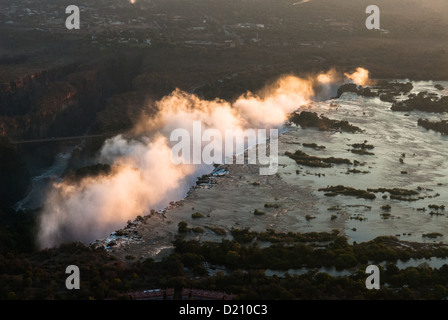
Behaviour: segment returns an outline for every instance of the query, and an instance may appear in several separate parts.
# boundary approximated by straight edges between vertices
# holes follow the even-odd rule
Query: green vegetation
[[[418,195],[419,193],[418,191],[406,189],[398,188],[368,188],[367,191],[375,193],[382,193],[387,192],[392,195],[403,196]]]
[[[447,120],[435,121],[430,121],[426,119],[423,119],[419,118],[417,122],[418,126],[420,126],[428,130],[432,130],[440,133],[443,135],[448,135],[448,122]]]
[[[299,125],[303,128],[314,127],[312,128],[317,128],[322,131],[338,130],[341,131],[352,133],[362,132],[363,130],[356,126],[352,125],[347,121],[333,120],[321,115],[321,116],[314,112],[303,111],[299,113],[295,113],[291,116],[289,120],[297,125]]]
[[[31,178],[26,163],[15,147],[11,145],[9,141],[6,137],[0,136],[0,175],[1,179],[0,188],[0,209],[6,209],[25,197],[31,185]]]
[[[364,149],[352,149],[349,151],[355,154],[362,155],[375,155],[375,154]]]
[[[373,88],[378,90],[378,93],[380,100],[392,103],[396,102],[395,97],[405,94],[409,93],[413,88],[412,82],[402,83],[396,82],[380,81],[374,85]]]
[[[5,299],[11,298],[18,299],[87,299],[91,296],[97,299],[103,299],[107,297],[116,297],[121,292],[128,290],[132,286],[137,285],[138,279],[131,279],[129,269],[124,268],[124,263],[111,256],[103,248],[94,250],[80,243],[71,243],[52,249],[39,251],[30,255],[16,254],[2,260],[0,276],[0,298]],[[82,284],[79,290],[65,290],[65,279],[67,275],[63,272],[67,266],[73,264],[79,266],[82,277]]]
[[[0,270],[2,265],[2,259],[5,257],[18,255],[22,253],[31,253],[37,250],[36,238],[35,235],[37,231],[36,227],[40,210],[39,209],[35,210],[21,211],[16,212],[11,209],[0,209]]]
[[[391,217],[391,214],[387,212],[384,212],[380,214],[383,219],[387,219]]]
[[[209,229],[218,235],[223,236],[225,236],[227,233],[225,229],[217,227],[206,226],[205,228]]]
[[[298,150],[294,153],[286,151],[285,155],[296,161],[297,164],[312,167],[318,167],[327,168],[331,167],[331,164],[351,164],[351,161],[349,159],[329,157],[330,158],[323,158],[315,156],[311,156],[300,150]]]
[[[407,100],[396,102],[392,105],[391,110],[396,111],[408,111],[417,110],[427,112],[442,113],[448,111],[448,96],[444,96],[440,98],[435,94],[429,93],[424,91],[417,94],[417,95],[413,94],[409,95]]]
[[[359,214],[357,214],[353,216],[350,216],[350,220],[353,220],[364,221],[368,219]]]
[[[263,206],[266,208],[279,208],[280,206],[279,204],[275,203],[267,203]]]
[[[335,97],[339,98],[342,94],[347,92],[354,93],[361,96],[370,97],[375,97],[378,95],[374,92],[372,92],[370,88],[366,87],[359,86],[353,83],[348,83],[350,84],[345,84],[341,85],[338,89],[337,96]]]
[[[195,212],[190,216],[194,219],[202,218],[205,216],[201,213],[199,212]]]
[[[246,272],[236,270],[227,275],[221,274],[196,283],[196,287],[200,283],[203,288],[217,288],[221,290],[238,294],[240,299],[258,300],[262,299],[277,300],[275,299],[286,300],[296,299],[303,300],[355,300],[362,299],[395,300],[416,300],[420,299],[439,300],[447,295],[446,283],[447,279],[446,273],[448,268],[437,270],[422,268],[409,268],[402,271],[392,264],[388,264],[386,268],[380,267],[381,290],[366,290],[365,281],[368,275],[364,273],[365,268],[351,276],[335,277],[325,273],[321,273],[316,270],[312,270],[302,275],[295,275],[287,274],[284,278],[278,277],[267,277],[262,270],[257,269]],[[341,257],[341,260],[349,260],[351,256]],[[390,286],[384,286],[386,282]]]
[[[304,148],[305,147],[312,148],[315,150],[322,150],[326,148],[326,147],[322,145],[318,145],[315,143],[303,143]]]
[[[278,243],[285,242],[283,243],[320,242],[326,242],[335,240],[339,236],[339,231],[335,230],[331,233],[325,232],[296,233],[290,232],[286,233],[276,232],[272,229],[268,229],[264,232],[255,232],[248,229],[232,229],[231,233],[235,241],[242,243],[247,243],[252,241],[255,239],[259,241],[264,241],[274,243]]]
[[[367,174],[371,172],[366,170],[352,169],[347,169],[347,173],[346,171],[347,174],[353,173],[356,174],[358,173]]]
[[[189,232],[190,229],[188,227],[188,223],[187,223],[183,221],[182,221],[178,223],[178,232],[182,234],[185,233]]]
[[[396,101],[394,95],[390,93],[386,93],[384,94],[380,94],[379,97],[381,101],[393,103]]]
[[[211,175],[205,174],[200,177],[197,177],[196,185],[204,184],[208,184],[210,181],[209,176]]]
[[[428,205],[428,208],[432,209],[429,213],[430,216],[441,216],[445,215],[445,213],[439,211],[444,211],[445,209],[445,205],[439,205],[432,204]],[[426,211],[426,208],[423,208],[423,211]],[[417,210],[419,210],[418,208]],[[434,210],[436,211],[433,211]]]
[[[253,213],[255,214],[253,215],[259,215],[257,216],[263,215],[266,213],[260,210],[256,209],[255,209]]]
[[[107,164],[94,164],[96,165],[87,166],[79,168],[73,171],[69,171],[66,176],[66,179],[70,180],[74,182],[78,182],[82,180],[83,178],[87,177],[106,176],[110,174],[112,170],[111,166]]]
[[[190,232],[197,233],[203,233],[206,231],[202,228],[197,226],[198,227],[189,228],[187,223],[183,221],[182,221],[178,223],[178,233],[181,234],[185,234]]]
[[[248,228],[244,229],[236,229],[232,228],[231,233],[232,236],[234,240],[240,243],[247,243],[251,242],[257,237],[257,233],[249,231],[249,229]]]
[[[394,195],[390,195],[390,199],[398,200],[403,201],[417,201],[421,199],[422,199],[422,197],[416,198],[411,198],[400,196]]]
[[[412,299],[439,299],[447,295],[446,284],[448,280],[448,264],[439,269],[421,268],[409,268],[401,271],[392,263],[398,259],[407,260],[411,258],[448,257],[448,247],[438,244],[427,246],[415,243],[408,243],[403,247],[395,237],[381,237],[364,243],[349,245],[346,238],[339,235],[337,231],[330,233],[278,233],[271,229],[261,232],[232,229],[233,240],[223,240],[219,242],[202,242],[177,238],[174,242],[175,252],[157,262],[151,259],[141,259],[129,254],[121,261],[110,255],[102,248],[90,248],[80,243],[64,244],[57,248],[26,253],[19,248],[23,243],[2,241],[3,246],[0,252],[0,299],[82,299],[127,298],[123,294],[130,291],[139,291],[155,288],[173,287],[177,291],[185,287],[209,289],[234,293],[241,299],[387,299],[397,298]],[[381,290],[366,290],[364,284],[366,277],[363,271],[370,261],[377,263],[385,261],[390,262],[385,268],[381,267]],[[65,290],[65,267],[72,264],[79,265],[82,278],[81,290]],[[334,266],[338,269],[353,268],[361,270],[350,276],[335,277],[312,270],[323,266]],[[265,269],[286,270],[307,267],[310,271],[302,275],[287,275],[283,278],[266,276]],[[212,269],[214,265],[225,266],[227,273],[219,272],[214,276],[208,276],[202,264],[208,262]],[[261,248],[256,241],[271,242],[270,246]],[[178,226],[188,230],[188,224],[182,221]],[[383,286],[386,281],[390,286]]]
[[[432,233],[423,234],[422,237],[434,239],[433,238],[441,237],[444,235],[436,232],[434,232]]]
[[[373,155],[375,154],[366,150],[370,150],[375,148],[373,147],[375,146],[367,144],[367,141],[362,142],[364,143],[358,143],[350,145],[355,149],[353,149],[349,150],[353,153],[361,155]]]
[[[353,0],[336,5],[300,6],[301,18],[297,19],[297,10],[292,9],[291,2],[257,1],[234,1],[231,7],[225,2],[194,1],[194,11],[190,2],[151,0],[151,17],[148,22],[162,27],[143,28],[131,22],[122,28],[112,28],[89,21],[95,26],[96,45],[89,38],[74,40],[58,30],[50,33],[34,30],[37,18],[21,14],[18,27],[1,27],[2,71],[2,84],[14,88],[9,92],[2,90],[0,102],[6,130],[31,136],[41,132],[45,135],[63,136],[67,132],[83,132],[92,125],[93,132],[121,132],[132,127],[145,111],[155,113],[154,101],[178,88],[212,100],[218,97],[230,102],[248,90],[255,92],[268,80],[286,73],[307,74],[337,66],[346,71],[361,65],[369,69],[374,78],[447,79],[446,54],[444,47],[438,47],[446,38],[446,21],[433,10],[421,10],[415,15],[415,6],[395,5],[393,1],[383,3],[381,9],[392,14],[387,24],[392,33],[386,36],[367,31],[353,16],[364,20],[365,3]],[[241,299],[440,299],[447,295],[448,266],[435,270],[421,267],[398,270],[392,263],[381,269],[381,290],[365,290],[365,265],[353,276],[337,278],[312,270],[303,276],[267,277],[262,269],[237,270],[246,266],[265,265],[263,258],[286,268],[295,263],[294,259],[316,259],[313,247],[300,243],[298,248],[282,248],[281,241],[268,251],[255,246],[249,249],[232,241],[220,245],[224,265],[233,271],[206,278],[201,264],[214,254],[197,242],[191,244],[190,251],[203,251],[204,255],[180,250],[158,262],[148,259],[133,259],[124,264],[103,250],[89,248],[79,243],[67,244],[54,249],[37,251],[34,242],[36,212],[10,212],[2,207],[0,211],[0,299],[80,299],[116,297],[125,291],[172,287],[193,287],[237,293]],[[39,121],[41,113],[29,118],[7,115],[17,109],[21,114],[33,106],[35,97],[40,96],[39,102],[49,102],[52,97],[35,94],[46,90],[63,92],[70,82],[82,107],[71,108],[63,118],[51,113],[51,121]],[[9,167],[0,173],[2,183],[0,195],[2,205],[8,206],[26,195],[27,184],[20,185],[25,172],[19,162],[11,161]],[[331,249],[319,254],[342,265],[351,265],[365,260],[358,245],[348,246],[341,240],[332,240]],[[66,291],[64,284],[67,275],[62,271],[69,263],[81,266],[82,290]],[[380,257],[398,255],[392,240],[369,242],[367,253],[374,252]],[[134,6],[118,4],[114,10],[107,2],[107,15],[133,14],[125,19],[130,22],[137,12],[145,13],[137,5],[147,6],[147,1],[137,1]],[[135,50],[130,44],[114,45],[114,38],[151,38],[154,45],[146,50]],[[265,28],[259,29],[261,42],[251,43],[255,30],[237,29],[231,25],[245,21],[267,23]],[[375,85],[381,100],[393,102],[394,91],[408,92],[413,85],[392,89],[380,83]],[[207,34],[189,33],[188,28],[207,17]],[[208,44],[189,48],[183,41],[204,36]],[[325,130],[341,130],[321,118],[315,127]],[[374,96],[373,89],[356,88],[363,95]],[[92,1],[91,12],[105,12]],[[232,48],[223,47],[228,39],[236,46]],[[431,255],[440,248],[426,250],[423,255]],[[34,77],[33,81],[22,81],[23,75]],[[405,22],[411,20],[415,28],[407,28]],[[269,233],[269,237],[279,239],[283,236]],[[110,49],[101,43],[111,40]],[[53,81],[64,81],[64,85],[56,85]],[[14,117],[30,122],[16,122]],[[1,150],[0,158],[8,157]],[[9,120],[18,126],[8,126]],[[45,112],[52,106],[46,103]],[[17,14],[23,13],[19,5]],[[174,19],[181,12],[180,20]],[[74,42],[77,49],[73,55]],[[223,32],[223,21],[227,24]]]
[[[357,160],[353,160],[355,161],[353,162],[354,166],[364,166],[367,164],[365,162],[361,162]]]
[[[347,187],[340,185],[336,186],[330,186],[326,188],[321,188],[317,190],[320,191],[327,192],[323,195],[328,196],[336,196],[338,195],[353,196],[357,198],[371,199],[375,199],[376,198],[375,194],[372,193],[368,191],[357,189],[351,187]]]
[[[419,195],[419,192],[414,190],[405,189],[399,188],[378,188],[374,189],[372,188],[368,188],[367,190],[368,192],[377,193],[383,193],[388,192],[390,195],[390,199],[398,200],[403,201],[417,201],[424,198],[424,197],[413,198],[409,196],[415,195]]]
[[[246,232],[238,232],[239,236],[246,235],[239,241],[222,240],[221,243],[209,242],[201,243],[195,240],[187,241],[180,239],[175,240],[176,251],[183,254],[188,253],[194,253],[201,256],[210,263],[218,265],[223,265],[231,269],[239,268],[247,270],[260,269],[287,270],[291,268],[299,268],[303,267],[314,268],[325,266],[334,266],[338,269],[351,268],[372,261],[376,263],[384,261],[394,262],[398,259],[407,260],[411,258],[421,258],[431,256],[448,257],[448,248],[443,245],[434,244],[430,247],[425,247],[418,244],[408,243],[406,247],[401,245],[399,240],[394,237],[380,237],[370,241],[357,244],[349,245],[345,237],[338,236],[324,246],[316,246],[312,243],[288,242],[282,236],[282,241],[267,247],[260,248],[257,242],[252,242],[256,238],[261,241],[257,235]],[[238,265],[229,264],[226,258],[230,251],[237,259]],[[278,240],[275,233],[271,231],[270,236]],[[269,241],[265,237],[262,241]],[[292,235],[291,240],[296,240]]]
[[[307,221],[317,218],[314,216],[312,216],[308,214],[305,216],[306,221],[307,219]]]
[[[436,205],[432,204],[427,206],[429,207],[427,208],[438,210],[445,210],[445,205]]]
[[[340,97],[343,93],[347,92],[354,93],[360,96],[369,97],[379,97],[383,101],[392,103],[396,102],[395,97],[409,92],[414,88],[411,82],[404,83],[383,81],[380,81],[372,86],[372,89],[376,89],[377,92],[372,91],[369,87],[365,87],[354,84],[345,84],[341,86],[338,90],[337,97]]]
[[[204,233],[205,231],[204,229],[198,226],[191,229],[191,231],[195,233]]]

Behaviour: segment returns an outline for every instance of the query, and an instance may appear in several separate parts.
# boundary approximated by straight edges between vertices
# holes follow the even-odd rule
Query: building
[[[193,289],[183,288],[182,291],[182,300],[233,300],[236,296],[236,295],[224,293],[224,292],[211,291],[209,290]]]
[[[173,300],[174,298],[174,290],[173,288],[169,288],[167,289],[157,289],[147,290],[135,292],[130,292],[125,295],[129,296],[131,300]]]

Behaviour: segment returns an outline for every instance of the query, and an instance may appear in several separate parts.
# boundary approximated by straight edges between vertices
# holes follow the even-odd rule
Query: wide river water
[[[369,173],[347,173],[347,169],[354,166],[336,165],[332,168],[313,168],[303,167],[300,179],[300,185],[309,187],[319,200],[312,214],[317,218],[311,222],[317,231],[323,231],[318,219],[327,220],[327,215],[320,215],[331,207],[340,207],[339,214],[347,214],[350,218],[346,220],[345,231],[350,240],[359,242],[369,240],[381,235],[400,236],[402,240],[419,241],[448,241],[448,211],[438,210],[441,215],[431,215],[429,205],[448,205],[448,163],[447,159],[448,136],[417,126],[417,119],[424,118],[435,120],[448,119],[448,114],[438,114],[415,111],[409,112],[395,112],[391,110],[391,103],[384,102],[377,98],[360,97],[354,94],[345,93],[338,99],[314,103],[310,109],[332,119],[346,120],[366,131],[358,134],[320,131],[315,129],[294,128],[290,133],[290,141],[314,143],[326,146],[324,150],[316,151],[309,148],[295,147],[309,154],[324,157],[332,156],[357,160],[366,164],[355,168]],[[317,189],[338,185],[343,185],[358,189],[377,188],[400,188],[418,190],[426,198],[416,201],[402,201],[382,198],[383,193],[377,193],[375,200],[358,199],[346,196],[327,197]],[[434,92],[440,95],[448,95],[447,89],[440,91],[434,88],[435,83],[428,81],[423,82],[413,82],[414,88],[410,93],[418,93],[422,91]],[[374,146],[373,155],[358,155],[348,152],[352,144],[365,142]],[[279,171],[285,181],[297,183],[298,176],[290,174],[289,164],[286,168],[279,167]],[[434,240],[421,237],[424,233],[436,232],[444,235]],[[390,216],[386,217],[381,215],[383,205],[391,205]],[[279,162],[295,163],[284,155]],[[446,89],[448,82],[440,82]],[[418,210],[425,207],[426,211]],[[401,164],[400,157],[404,160]]]

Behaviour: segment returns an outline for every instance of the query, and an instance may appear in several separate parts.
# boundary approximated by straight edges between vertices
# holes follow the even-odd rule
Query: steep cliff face
[[[83,134],[92,123],[98,111],[102,110],[107,99],[114,94],[129,90],[132,80],[138,72],[141,60],[137,55],[124,53],[112,56],[104,57],[93,62],[70,64],[58,67],[48,71],[40,71],[34,74],[24,76],[16,81],[0,85],[0,135],[7,136],[12,140],[34,139]]]
[[[47,84],[62,78],[76,69],[77,65],[74,63],[67,63],[66,65],[58,66],[48,70],[33,71],[29,73],[25,71],[23,75],[15,80],[7,83],[0,83],[0,115],[7,116],[26,115],[34,105],[34,100],[38,91],[43,89]]]
[[[30,175],[25,162],[16,149],[9,142],[6,138],[0,136],[0,175],[1,179],[0,188],[0,209],[4,209],[7,208],[25,196],[29,189],[30,182]]]
[[[7,136],[14,140],[37,138],[46,137],[52,134],[52,126],[56,125],[58,120],[64,113],[78,106],[78,90],[71,84],[63,82],[52,82],[36,91],[35,99],[32,104],[30,111],[27,114],[10,117],[5,116],[0,118],[0,135]]]

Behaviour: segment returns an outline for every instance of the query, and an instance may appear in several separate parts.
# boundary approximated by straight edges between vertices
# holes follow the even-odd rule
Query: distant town
[[[109,1],[101,0],[76,4],[80,10],[80,30],[67,30],[64,25],[68,16],[65,12],[66,4],[59,1],[49,0],[37,2],[29,0],[28,1],[12,2],[0,9],[0,25],[38,31],[43,33],[62,34],[66,36],[79,37],[100,47],[118,44],[124,44],[129,46],[144,47],[150,46],[155,42],[166,42],[174,44],[183,44],[187,46],[222,47],[233,48],[247,45],[270,46],[284,46],[313,47],[320,49],[337,43],[326,40],[320,40],[315,37],[305,40],[297,33],[304,30],[318,32],[328,28],[348,34],[356,33],[356,29],[365,28],[362,24],[356,26],[350,21],[340,21],[330,18],[322,18],[314,22],[297,21],[299,27],[291,31],[298,36],[286,40],[287,36],[281,39],[274,35],[288,23],[274,14],[266,20],[266,13],[259,20],[254,18],[250,21],[242,20],[226,21],[221,17],[223,13],[217,11],[215,16],[210,15],[206,3],[197,3],[195,8],[190,5],[180,4],[178,12],[160,1],[148,0],[115,0]],[[389,30],[379,30],[384,34],[388,34]],[[297,9],[297,3],[289,4]]]

